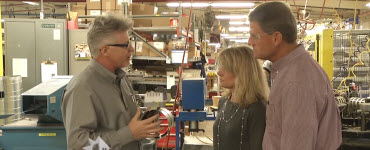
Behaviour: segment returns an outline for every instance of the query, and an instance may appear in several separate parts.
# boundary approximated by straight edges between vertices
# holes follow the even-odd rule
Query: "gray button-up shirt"
[[[92,58],[89,64],[80,74],[73,77],[66,88],[62,104],[62,111],[64,123],[66,129],[67,137],[68,149],[74,149],[79,150],[89,145],[88,138],[95,140],[99,136],[107,143],[110,148],[114,150],[119,149],[135,150],[140,149],[140,141],[133,140],[133,136],[128,126],[131,119],[136,114],[137,107],[133,97],[134,92],[123,70],[118,69],[115,74],[111,72],[93,59]]]
[[[299,45],[296,49],[287,55],[273,63],[272,68],[272,83],[271,92],[266,113],[266,129],[263,141],[263,150],[336,150],[340,145],[342,140],[341,133],[341,124],[339,112],[334,96],[332,87],[327,75],[318,63],[305,51],[303,46]]]

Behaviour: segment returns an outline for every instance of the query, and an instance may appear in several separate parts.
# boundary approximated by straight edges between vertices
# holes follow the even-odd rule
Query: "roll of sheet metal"
[[[14,114],[14,116],[10,117],[4,121],[6,122],[4,123],[8,124],[16,121],[20,119],[21,117],[21,102],[22,82],[22,77],[20,76],[6,76],[4,77],[3,77],[4,93],[4,100],[5,114]]]

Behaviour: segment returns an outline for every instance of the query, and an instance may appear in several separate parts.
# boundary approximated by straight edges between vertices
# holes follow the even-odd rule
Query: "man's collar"
[[[272,67],[271,65],[272,71],[280,70],[278,69],[280,69],[287,64],[296,57],[304,53],[305,51],[304,46],[301,44],[299,44],[294,50],[290,52],[285,56],[272,63]]]
[[[113,83],[117,81],[122,79],[125,75],[126,73],[121,69],[117,69],[114,74],[111,72],[101,64],[94,59],[91,59],[89,65],[98,73],[96,74],[102,77],[108,81]]]

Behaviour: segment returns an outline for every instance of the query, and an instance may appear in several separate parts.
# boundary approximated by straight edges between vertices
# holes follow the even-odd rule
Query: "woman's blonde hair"
[[[259,60],[255,59],[253,55],[253,50],[249,47],[244,46],[238,47],[228,48],[224,50],[219,54],[218,61],[218,65],[224,69],[225,71],[233,74],[235,78],[234,95],[232,95],[233,99],[237,102],[245,107],[247,107],[251,104],[259,100],[266,102],[268,98],[269,89],[268,88],[266,78],[263,71],[262,66]],[[231,96],[231,90],[227,89],[224,96]]]

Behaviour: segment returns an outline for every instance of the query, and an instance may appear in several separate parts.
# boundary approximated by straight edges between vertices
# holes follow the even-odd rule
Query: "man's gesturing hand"
[[[137,140],[145,138],[154,138],[158,136],[160,131],[164,129],[159,127],[161,122],[157,121],[155,121],[159,119],[159,115],[158,114],[149,118],[144,120],[140,120],[140,116],[141,112],[140,108],[137,108],[137,111],[135,115],[131,120],[129,124],[129,127],[132,133],[135,140]]]

